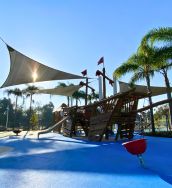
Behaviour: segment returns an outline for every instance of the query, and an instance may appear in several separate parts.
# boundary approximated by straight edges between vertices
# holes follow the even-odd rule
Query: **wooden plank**
[[[111,115],[110,111],[109,113],[104,114],[100,114],[94,117],[91,117],[90,120],[90,126],[88,135],[88,139],[94,141],[100,141],[102,137],[107,126],[107,124]]]
[[[104,129],[106,127],[107,123],[108,122],[103,122],[105,123],[95,124],[94,126],[90,126],[89,130],[92,131],[93,130],[97,130]]]
[[[90,118],[90,124],[96,124],[103,121],[103,122],[107,122],[108,121],[111,114],[112,113],[108,113],[104,114],[100,114],[96,116]]]
[[[104,130],[105,129],[101,129],[97,130],[92,130],[88,133],[91,134],[99,134],[103,132]]]

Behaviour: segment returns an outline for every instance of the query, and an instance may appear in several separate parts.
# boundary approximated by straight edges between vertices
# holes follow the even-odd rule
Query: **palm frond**
[[[155,54],[155,59],[159,61],[165,61],[169,59],[172,59],[172,46],[166,47],[168,46],[163,46],[165,47],[158,48],[156,49]]]
[[[9,89],[5,91],[8,95],[14,94],[13,95],[21,97],[23,93],[22,90],[18,89],[20,88],[17,88],[13,89]]]
[[[155,73],[155,70],[150,70],[148,75],[149,75],[150,78],[153,78]]]
[[[79,90],[80,91],[75,91],[72,96],[72,97],[76,99],[81,99],[79,98],[84,99],[85,99],[86,95],[85,91]]]
[[[67,87],[67,84],[62,82],[58,82],[58,85],[54,88],[60,87],[58,86]]]
[[[162,68],[166,71],[172,67],[172,62],[168,61],[172,58],[172,27],[166,27],[164,28],[153,29],[144,36],[138,49],[136,54],[132,55],[130,58],[114,71],[113,75],[118,78],[130,72],[134,74],[133,75],[131,79],[131,83],[142,80],[148,77],[150,82],[150,78],[154,76],[154,73]],[[161,44],[165,43],[166,44],[162,47],[156,46],[155,43],[157,42],[161,42]]]
[[[32,94],[32,95],[36,93],[36,91],[40,89],[39,87],[32,85],[28,85],[28,87],[24,89],[23,88],[23,92],[22,90],[23,94],[27,95],[25,96],[28,97]]]
[[[127,62],[124,63],[114,71],[113,76],[117,78],[119,78],[130,72],[133,72],[138,69],[139,65],[138,67],[138,64],[135,63],[135,61],[134,57],[132,57],[128,59]]]
[[[141,81],[145,79],[145,76],[144,72],[136,72],[131,78],[129,83],[131,84],[129,85],[132,85],[136,83],[137,81]]]
[[[143,38],[141,42],[141,46],[143,46],[147,44],[151,46],[153,46],[153,43],[156,42],[160,41],[167,42],[172,42],[172,27],[161,27],[157,29],[153,29],[146,34]]]
[[[9,94],[8,95],[8,96],[12,94],[13,94],[13,90],[12,89],[9,89],[5,90],[5,93]]]

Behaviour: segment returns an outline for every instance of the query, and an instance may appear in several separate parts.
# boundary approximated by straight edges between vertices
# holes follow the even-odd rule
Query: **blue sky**
[[[0,36],[10,45],[24,54],[42,63],[60,70],[77,74],[86,69],[88,70],[88,76],[95,78],[95,73],[97,69],[102,69],[102,66],[97,66],[97,62],[100,57],[104,56],[106,70],[109,76],[112,77],[113,72],[118,66],[129,58],[136,50],[142,38],[147,32],[153,28],[171,26],[172,22],[172,17],[171,13],[172,1],[168,0],[144,0],[140,1],[136,0],[81,0],[51,0],[45,1],[37,0],[21,1],[23,0],[1,1],[0,10]],[[9,68],[9,56],[6,48],[4,44],[0,41],[0,65],[1,69],[0,80],[0,84],[3,83],[8,74]],[[162,77],[159,75],[152,80],[152,85],[164,86],[164,82]],[[49,103],[50,97],[41,95],[41,97],[35,97],[35,99],[42,104]],[[57,107],[65,98],[56,96],[51,99]],[[58,81],[47,84],[38,84],[44,88],[57,86]],[[112,88],[108,85],[107,90],[108,95],[112,95]],[[91,85],[97,89],[97,82],[94,78]],[[128,75],[121,80],[126,81],[130,80]],[[0,97],[3,97],[3,90],[0,90]],[[78,80],[73,83],[79,83]],[[169,80],[172,80],[171,75]]]

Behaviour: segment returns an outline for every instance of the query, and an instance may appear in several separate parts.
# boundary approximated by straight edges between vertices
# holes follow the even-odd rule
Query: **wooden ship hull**
[[[78,136],[78,132],[82,133],[81,136],[86,138],[91,141],[100,141],[104,139],[109,139],[109,135],[112,131],[113,125],[117,125],[118,127],[115,139],[116,140],[124,138],[132,139],[133,137],[134,130],[136,118],[138,104],[138,100],[145,97],[145,94],[140,93],[133,90],[131,90],[123,93],[119,93],[115,95],[105,99],[86,106],[79,106],[64,108],[64,114],[68,117],[65,122],[58,127],[58,133],[65,135],[63,136],[73,137]],[[63,118],[59,119],[59,115],[56,113],[54,113],[54,117],[55,123],[56,123]]]

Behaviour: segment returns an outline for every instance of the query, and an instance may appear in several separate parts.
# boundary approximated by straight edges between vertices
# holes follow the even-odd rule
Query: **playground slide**
[[[38,140],[39,138],[40,133],[41,134],[45,134],[50,132],[55,128],[67,120],[68,116],[65,117],[61,120],[52,126],[47,129],[43,130],[39,132],[38,133]]]

